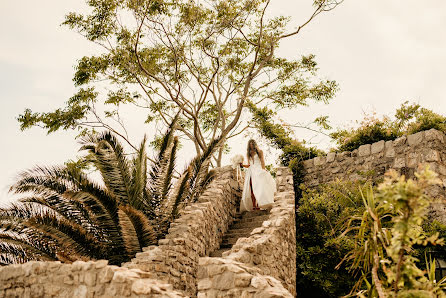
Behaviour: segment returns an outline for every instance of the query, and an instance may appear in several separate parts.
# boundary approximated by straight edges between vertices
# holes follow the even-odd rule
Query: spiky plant
[[[82,149],[88,151],[87,159],[98,171],[102,179],[102,183],[95,182],[79,168],[72,166],[46,167],[37,167],[21,173],[17,182],[11,187],[11,191],[23,195],[18,202],[0,210],[0,264],[20,263],[32,260],[59,260],[66,262],[82,259],[108,259],[111,264],[119,264],[128,260],[144,247],[155,243],[167,233],[171,221],[177,217],[179,209],[194,201],[212,179],[213,171],[208,170],[210,159],[217,146],[217,141],[205,152],[194,159],[177,182],[177,186],[173,188],[173,176],[178,140],[174,135],[176,116],[162,140],[162,146],[149,170],[147,165],[146,140],[145,136],[133,158],[129,159],[125,153],[123,147],[114,135],[109,132],[87,136],[81,139]]]

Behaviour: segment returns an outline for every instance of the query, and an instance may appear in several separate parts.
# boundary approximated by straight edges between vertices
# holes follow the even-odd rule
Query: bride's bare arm
[[[244,162],[240,163],[240,166],[245,168],[249,168],[250,166],[249,157],[248,159],[248,163],[249,164],[245,165],[242,163]]]
[[[262,150],[260,150],[259,153],[259,155],[261,163],[262,169],[266,169],[265,166],[264,155]]]

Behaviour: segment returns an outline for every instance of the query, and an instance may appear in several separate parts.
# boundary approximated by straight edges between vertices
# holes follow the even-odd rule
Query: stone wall
[[[296,262],[295,241],[296,237],[295,218],[295,206],[292,175],[288,168],[278,168],[276,180],[278,191],[275,196],[275,206],[271,209],[269,219],[264,221],[262,227],[254,229],[248,238],[240,238],[230,251],[224,252],[222,258],[216,258],[204,257],[200,259],[200,268],[198,274],[198,297],[292,297],[296,295]]]
[[[165,239],[159,240],[159,246],[146,247],[130,262],[117,266],[109,266],[106,260],[86,262],[77,261],[71,264],[62,264],[58,262],[30,262],[23,264],[0,267],[0,297],[134,297],[183,297],[196,296],[197,282],[196,278],[199,258],[218,248],[223,235],[231,224],[238,208],[241,194],[241,184],[235,178],[235,170],[228,166],[219,169],[216,178],[200,197],[197,203],[193,203],[180,212],[180,217],[173,222]]]
[[[52,297],[74,297],[79,298],[98,297],[186,297],[181,293],[173,290],[172,285],[164,283],[160,281],[152,279],[152,274],[136,269],[129,269],[116,266],[110,266],[106,260],[85,262],[79,260],[71,264],[63,264],[59,262],[29,262],[19,265],[12,265],[0,267],[0,297],[23,297],[27,298]]]
[[[199,258],[207,255],[219,247],[222,237],[232,222],[240,202],[241,182],[235,181],[234,170],[228,166],[219,169],[218,179],[214,180],[210,186],[200,197],[198,202],[190,205],[183,210],[180,217],[172,223],[166,238],[159,241],[159,245],[145,248],[143,252],[138,253],[132,261],[122,265],[128,268],[136,268],[153,273],[158,279],[163,280],[173,285],[175,289],[180,290],[189,295],[195,296],[197,291],[197,274]]]
[[[381,141],[371,144],[363,145],[351,152],[331,153],[327,155],[304,161],[304,184],[310,187],[338,179],[355,180],[367,177],[378,178],[382,178],[385,171],[391,168],[395,169],[408,177],[413,177],[415,172],[419,165],[424,164],[428,164],[432,170],[437,172],[446,186],[446,137],[442,132],[432,129],[431,130],[419,132],[411,135],[401,137],[393,141]]]
[[[351,152],[334,153],[330,153],[326,156],[318,157],[304,161],[304,179],[303,183],[307,186],[312,187],[338,179],[345,180],[372,179],[382,179],[385,172],[389,169],[394,169],[408,178],[414,178],[414,172],[419,168],[417,167],[428,164],[431,170],[435,171],[443,182],[442,186],[431,187],[427,192],[432,197],[439,199],[431,204],[430,216],[446,224],[446,202],[445,198],[446,176],[446,136],[441,132],[434,129],[406,136],[403,136],[393,141],[381,141],[371,144],[363,145]]]

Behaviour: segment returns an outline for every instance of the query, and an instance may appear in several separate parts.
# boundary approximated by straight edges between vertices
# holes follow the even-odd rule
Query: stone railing
[[[134,268],[153,273],[157,278],[173,285],[175,289],[180,290],[191,296],[195,296],[197,291],[197,274],[199,258],[207,255],[219,247],[222,238],[228,227],[233,221],[240,201],[241,183],[235,180],[234,170],[228,166],[219,169],[218,178],[214,180],[204,193],[200,197],[198,202],[190,205],[183,210],[180,217],[172,223],[167,236],[159,241],[159,245],[146,247],[130,262],[123,264],[123,267]]]
[[[172,223],[166,238],[159,241],[159,246],[146,247],[130,262],[122,264],[124,266],[110,266],[106,260],[86,262],[77,261],[71,264],[63,264],[59,262],[30,262],[23,264],[0,267],[0,297],[129,297],[183,297],[196,296],[197,282],[196,278],[199,258],[218,248],[224,234],[233,220],[239,205],[241,188],[240,182],[235,179],[235,171],[229,166],[218,169],[217,177],[200,197],[198,202],[192,204],[181,211],[179,218]]]
[[[278,168],[276,182],[278,191],[275,196],[275,204],[271,211],[268,219],[264,221],[262,227],[254,229],[248,238],[240,238],[230,250],[223,253],[223,257],[219,258],[201,257],[198,275],[198,297],[292,297],[296,295],[296,251],[295,204],[292,173],[288,168]]]
[[[59,262],[38,262],[34,261],[19,265],[12,265],[0,267],[0,297],[74,297],[78,298],[97,297],[187,297],[181,293],[173,290],[173,286],[154,279],[151,273],[142,271],[137,269],[131,269],[107,265],[108,261],[104,260],[87,262],[77,261],[71,264],[63,264]]]

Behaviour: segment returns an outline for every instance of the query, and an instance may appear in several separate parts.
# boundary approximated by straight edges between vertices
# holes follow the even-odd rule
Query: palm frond
[[[148,185],[150,193],[150,205],[155,219],[160,211],[163,200],[167,199],[166,193],[170,188],[171,175],[173,170],[175,155],[178,143],[178,139],[174,137],[175,126],[179,116],[179,114],[177,114],[172,121],[168,129],[163,137],[162,145],[158,154],[151,166],[149,173],[150,180],[148,181]]]
[[[174,192],[173,198],[174,198],[170,213],[171,218],[174,219],[178,217],[178,212],[179,208],[184,201],[187,196],[189,188],[189,182],[191,174],[191,168],[188,167],[178,181],[178,185],[176,190]]]
[[[186,199],[183,201],[190,202],[194,202],[202,191],[204,186],[206,186],[209,178],[208,173],[210,162],[212,155],[218,147],[221,137],[219,137],[211,142],[206,150],[202,154],[198,155],[193,159],[189,165],[191,169],[191,174],[189,180],[189,190]]]
[[[0,232],[0,254],[7,256],[14,256],[14,258],[9,257],[8,259],[15,259],[15,261],[10,261],[13,263],[22,263],[27,261],[36,260],[49,261],[53,261],[57,260],[56,257],[49,252],[44,249],[38,248],[27,241],[22,237],[12,235],[14,234]]]
[[[123,147],[113,134],[109,130],[98,135],[90,135],[81,139],[81,143],[85,144],[81,148],[81,150],[88,149],[94,159],[94,163],[96,167],[100,172],[103,180],[107,188],[117,199],[119,203],[128,204],[131,199],[131,177],[130,164],[124,153]],[[91,149],[94,144],[94,150]]]
[[[156,234],[149,220],[144,213],[130,206],[122,206],[121,210],[125,212],[132,224],[137,235],[140,247],[140,251],[144,247],[156,244]]]
[[[122,233],[126,255],[131,258],[139,251],[142,249],[139,242],[138,235],[130,217],[126,213],[128,207],[120,205],[118,212],[120,223],[122,229]]]
[[[146,196],[147,174],[147,159],[146,146],[147,136],[145,135],[137,151],[137,153],[133,161],[131,186],[132,200],[130,201],[130,205],[140,210],[144,208]]]

